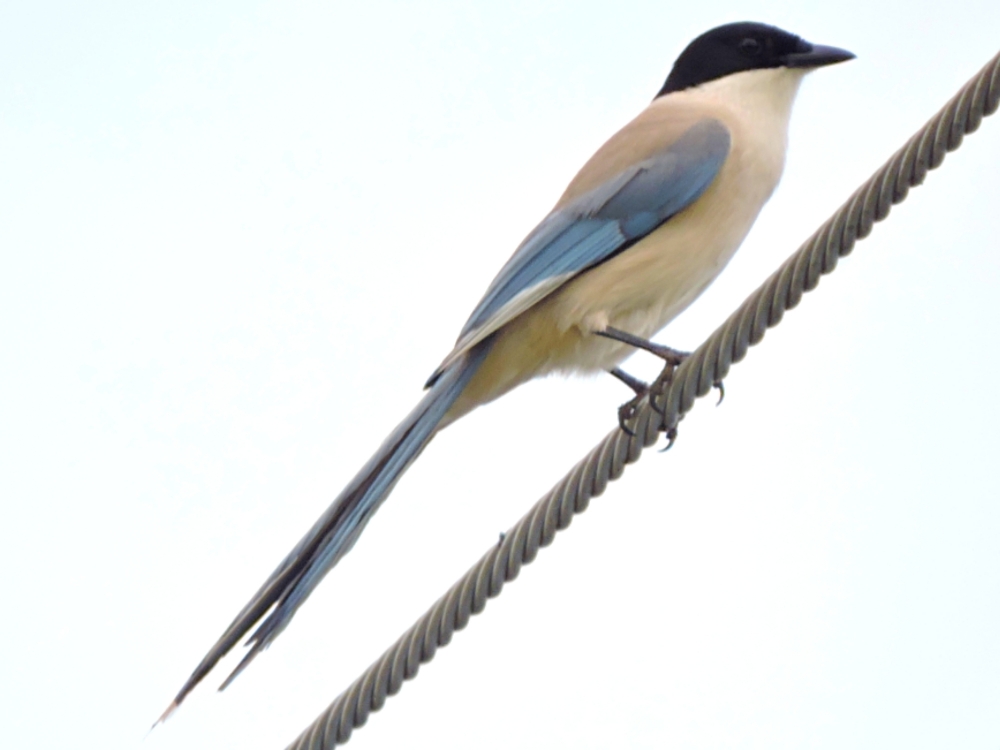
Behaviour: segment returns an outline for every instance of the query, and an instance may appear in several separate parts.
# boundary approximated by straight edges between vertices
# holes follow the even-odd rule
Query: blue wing
[[[693,125],[666,149],[624,171],[617,176],[550,214],[530,233],[492,283],[464,326],[455,348],[428,383],[432,384],[443,370],[460,355],[575,276],[609,259],[648,234],[696,200],[714,180],[730,150],[729,130],[718,120],[707,118]]]

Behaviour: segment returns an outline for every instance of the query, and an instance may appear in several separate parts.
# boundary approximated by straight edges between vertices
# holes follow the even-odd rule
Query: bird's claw
[[[664,431],[668,442],[660,451],[662,453],[668,451],[674,444],[676,440],[678,434],[678,430],[676,426]]]
[[[631,421],[637,414],[639,405],[648,394],[648,387],[642,392],[637,392],[636,396],[621,405],[618,410],[618,419],[621,430],[631,437],[635,437],[636,433],[632,429],[628,427],[627,422]]]

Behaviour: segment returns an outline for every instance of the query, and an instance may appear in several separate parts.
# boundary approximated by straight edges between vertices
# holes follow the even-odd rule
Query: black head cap
[[[679,56],[658,96],[698,85],[735,73],[752,70],[783,67],[812,68],[852,59],[852,53],[836,48],[812,44],[795,35],[775,27],[753,22],[739,22],[725,25],[709,30],[692,41]]]

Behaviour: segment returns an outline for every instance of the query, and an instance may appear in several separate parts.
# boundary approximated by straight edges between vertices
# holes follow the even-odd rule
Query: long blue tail
[[[402,475],[433,437],[441,420],[459,396],[488,353],[492,342],[486,339],[440,376],[415,408],[394,431],[266,581],[207,654],[184,685],[165,714],[164,719],[254,625],[266,615],[246,644],[251,647],[240,663],[219,689],[224,689],[286,626],[298,608],[329,571],[352,547],[368,522]]]

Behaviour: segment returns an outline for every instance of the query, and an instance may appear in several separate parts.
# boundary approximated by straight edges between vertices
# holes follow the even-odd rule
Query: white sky
[[[727,273],[659,340],[691,349],[718,325],[824,218],[1000,47],[1000,7],[992,0],[938,2],[601,2],[240,3],[8,3],[0,7],[0,546],[5,602],[0,628],[0,740],[5,748],[283,748],[610,428],[627,391],[613,379],[537,382],[474,414],[437,438],[379,513],[352,554],[326,580],[275,645],[220,697],[218,670],[166,725],[143,734],[239,608],[410,406],[492,276],[590,153],[648,102],[686,41],[707,28],[733,20],[758,19],[857,53],[858,60],[810,76],[798,100],[785,179]],[[996,325],[1000,266],[1000,119],[993,118],[731,372],[724,405],[698,404],[669,455],[647,454],[351,740],[351,747],[520,748],[996,748],[1000,738],[1000,504]],[[639,356],[629,369],[651,377],[658,364]]]

